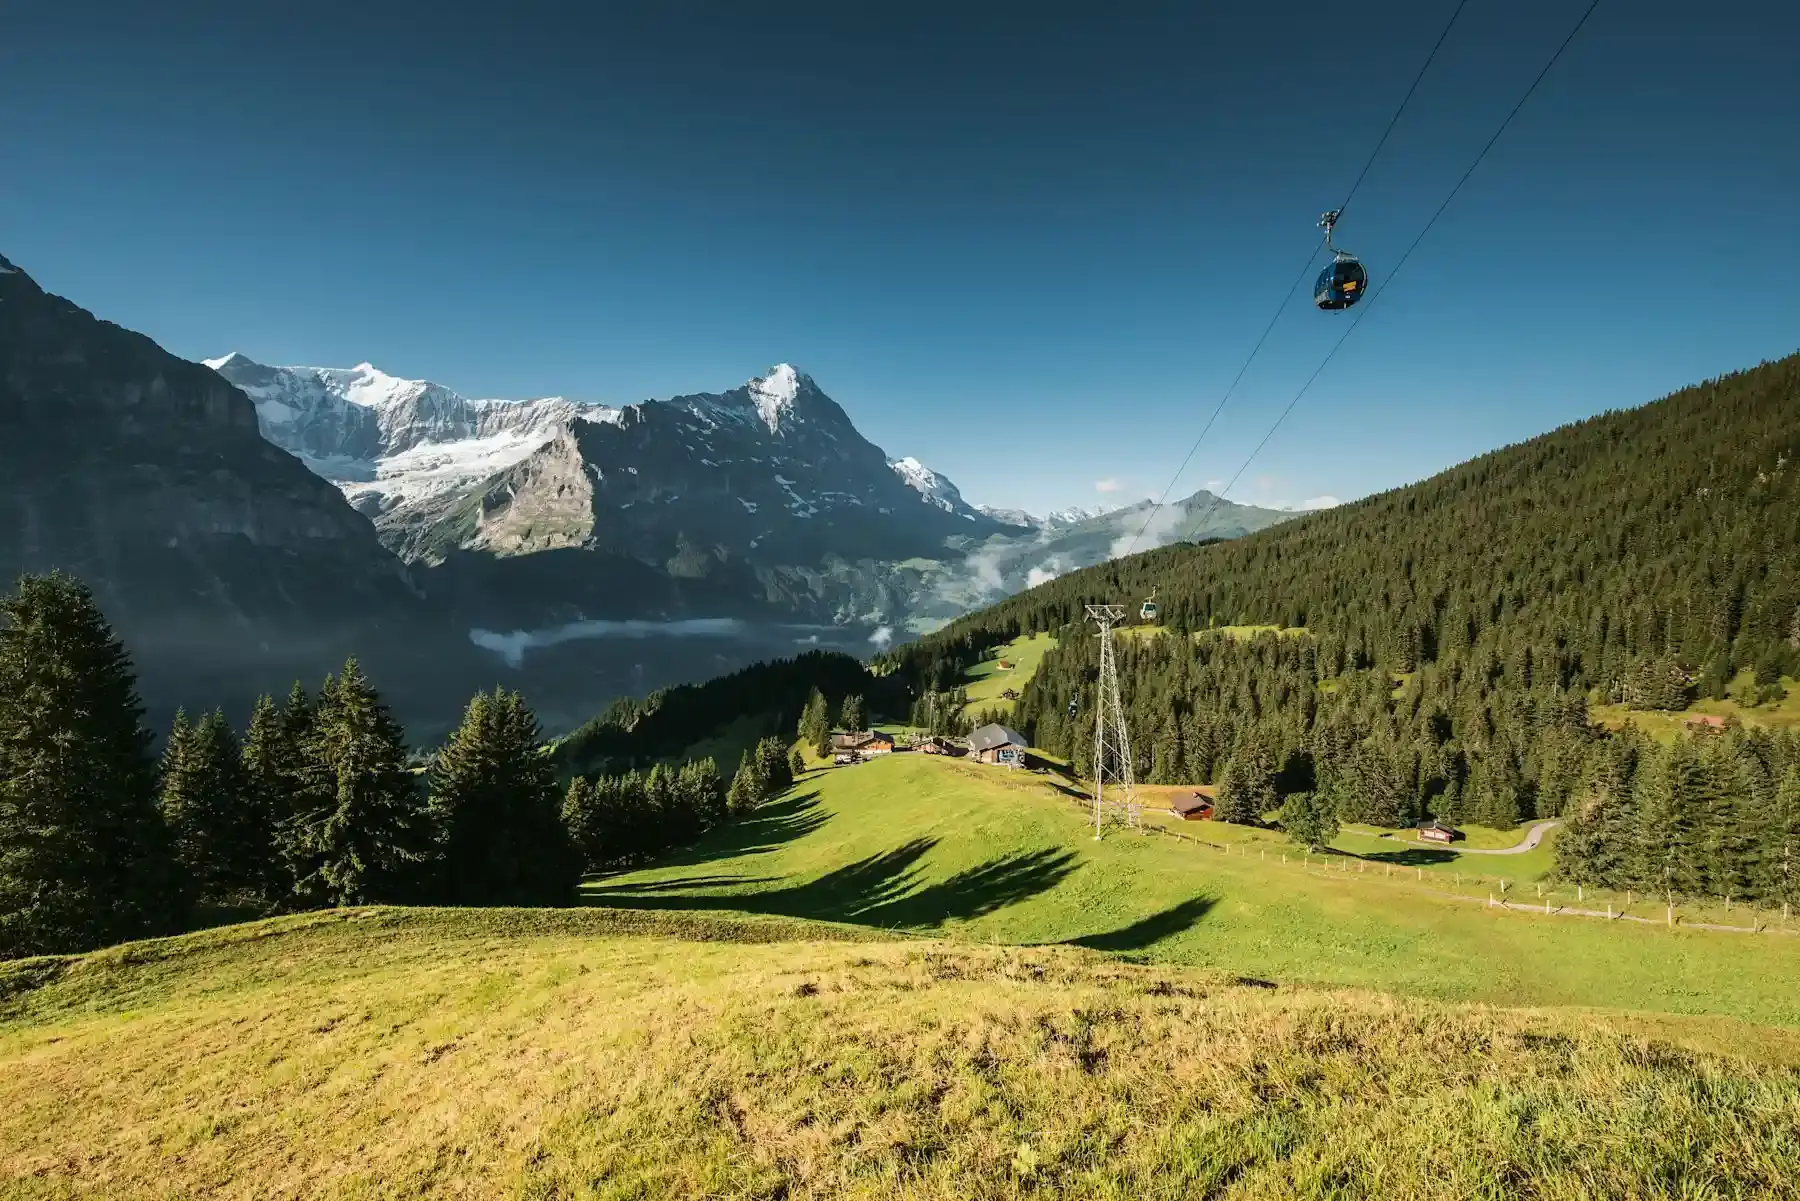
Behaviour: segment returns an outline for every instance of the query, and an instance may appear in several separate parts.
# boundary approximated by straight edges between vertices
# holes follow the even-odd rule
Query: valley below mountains
[[[467,691],[499,681],[527,692],[552,730],[579,722],[608,700],[817,646],[868,654],[1062,573],[1170,541],[1237,537],[1294,515],[1224,502],[1204,491],[1152,515],[1148,502],[1107,512],[1072,511],[1044,516],[970,505],[953,483],[912,457],[893,458],[863,437],[845,411],[804,372],[783,363],[733,389],[616,406],[563,398],[473,399],[431,382],[394,377],[366,362],[350,368],[270,366],[238,353],[193,364],[40,288],[25,272],[0,258],[0,467],[0,573],[66,568],[86,580],[140,659],[152,712],[221,703],[241,710],[258,691],[282,692],[294,677],[313,680],[356,652],[420,730],[441,729]]]

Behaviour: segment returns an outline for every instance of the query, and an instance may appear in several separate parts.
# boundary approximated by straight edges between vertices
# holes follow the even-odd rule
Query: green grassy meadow
[[[1692,716],[1707,715],[1735,718],[1746,726],[1760,726],[1772,729],[1800,729],[1800,682],[1784,676],[1781,681],[1787,693],[1786,699],[1776,703],[1746,708],[1730,700],[1698,699],[1685,711],[1647,711],[1631,710],[1622,705],[1596,705],[1589,707],[1593,720],[1615,731],[1631,723],[1654,739],[1667,744],[1683,734],[1685,721]],[[1743,672],[1733,682],[1735,686],[1748,680],[1751,673]]]
[[[1035,673],[1045,654],[1057,644],[1054,635],[1043,633],[1019,638],[997,647],[990,656],[978,662],[965,673],[968,702],[964,711],[971,716],[985,709],[996,708],[1010,711],[1013,702],[1002,697],[1001,693],[1008,688],[1020,690]],[[1001,661],[1013,664],[1012,670],[1001,671],[998,666]]]
[[[1800,1197],[1800,1035],[1719,1021],[1458,1006],[1349,989],[1321,990],[1178,967],[1131,964],[1081,947],[1005,948],[894,938],[816,923],[629,911],[365,909],[305,915],[0,969],[0,1195],[31,1198],[486,1198],[963,1199],[1038,1197],[1153,1199],[1748,1197]]]
[[[1730,1017],[1800,1027],[1800,936],[1734,934],[1502,911],[1450,895],[1440,868],[1345,856],[1304,857],[1264,832],[1204,823],[1169,823],[1196,837],[1234,839],[1229,850],[1118,830],[1097,843],[1059,779],[904,753],[848,768],[810,772],[790,797],[655,867],[593,881],[584,890],[594,904],[661,911],[715,910],[827,920],[987,943],[1084,945],[1154,962],[1218,969],[1281,981],[1368,988],[1442,999],[1504,1005],[1572,1006]],[[1464,857],[1489,871],[1530,856]]]

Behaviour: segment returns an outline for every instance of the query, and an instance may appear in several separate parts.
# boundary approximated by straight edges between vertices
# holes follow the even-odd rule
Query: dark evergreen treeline
[[[986,649],[1026,633],[1057,632],[1060,643],[1022,694],[1016,721],[1038,744],[1085,762],[1092,725],[1093,642],[1083,606],[1100,601],[1125,604],[1136,626],[1136,602],[1156,589],[1165,638],[1120,638],[1120,666],[1140,773],[1150,781],[1219,782],[1236,755],[1272,756],[1280,795],[1303,793],[1345,819],[1399,825],[1427,815],[1495,825],[1577,810],[1606,737],[1587,720],[1590,702],[1678,710],[1699,694],[1754,706],[1779,701],[1800,660],[1800,355],[1695,386],[1635,411],[1608,413],[1474,460],[1421,483],[1295,520],[1230,543],[1172,546],[1064,576],[894,650],[880,665],[926,692],[951,690]],[[1306,627],[1304,637],[1187,636],[1227,624]],[[1768,799],[1728,772],[1718,787],[1752,809]]]
[[[691,839],[725,815],[725,791],[711,762],[632,777],[566,815],[555,766],[533,713],[518,694],[499,690],[474,696],[447,742],[418,763],[379,693],[352,660],[313,692],[297,683],[283,704],[260,698],[241,737],[221,712],[177,717],[158,761],[143,719],[130,658],[79,580],[55,574],[22,578],[13,594],[0,599],[0,957],[67,952],[189,928],[205,910],[259,914],[363,903],[567,905],[587,863],[631,858]],[[768,795],[775,777],[764,772],[754,804]]]
[[[745,717],[763,717],[767,732],[792,730],[813,692],[821,692],[834,707],[851,697],[859,698],[855,717],[859,726],[865,712],[905,713],[911,698],[903,678],[871,675],[863,662],[837,652],[813,651],[788,659],[760,663],[709,681],[659,690],[642,699],[622,698],[559,742],[557,751],[560,768],[571,774],[615,773],[682,756],[690,746],[725,725]]]
[[[1687,389],[1640,409],[1605,414],[1473,460],[1426,481],[1292,521],[1232,542],[1169,547],[1064,576],[963,619],[886,657],[921,686],[950,688],[978,649],[1024,634],[1080,624],[1086,602],[1109,601],[1133,606],[1155,586],[1164,626],[1181,633],[1229,623],[1311,628],[1327,661],[1406,672],[1430,662],[1509,663],[1529,650],[1536,678],[1621,700],[1647,660],[1680,669],[1718,696],[1739,669],[1753,670],[1766,683],[1793,671],[1800,649],[1800,377],[1799,355]]]
[[[1585,698],[1554,680],[1505,686],[1505,672],[1483,674],[1458,665],[1428,664],[1397,687],[1391,675],[1327,661],[1313,638],[1265,633],[1248,640],[1220,635],[1185,640],[1167,636],[1121,637],[1116,648],[1138,778],[1151,783],[1238,783],[1262,800],[1243,817],[1255,821],[1288,793],[1309,792],[1330,803],[1338,819],[1400,827],[1430,816],[1502,827],[1564,812],[1599,732],[1588,720]],[[1037,746],[1071,758],[1079,774],[1091,770],[1095,662],[1090,638],[1074,637],[1049,652],[1022,692],[1012,718]]]
[[[618,776],[574,777],[569,781],[561,813],[587,870],[599,870],[637,863],[669,848],[688,844],[727,818],[726,789],[711,758],[673,768],[656,763],[646,772],[631,771]]]
[[[1557,848],[1561,873],[1574,882],[1656,894],[1706,895],[1780,905],[1786,910],[1800,900],[1800,735],[1739,728],[1720,736],[1685,739],[1660,748],[1632,730],[1612,739],[1590,761],[1580,798]]]
[[[747,814],[789,788],[805,766],[799,752],[780,737],[769,736],[745,753],[728,787],[711,758],[688,762],[676,768],[655,763],[646,771],[632,770],[619,775],[575,776],[569,782],[562,810],[563,821],[572,835],[587,871],[619,868],[639,863],[669,849],[693,842],[712,827]]]

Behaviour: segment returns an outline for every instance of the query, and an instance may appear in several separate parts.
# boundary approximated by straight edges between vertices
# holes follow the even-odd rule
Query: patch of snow
[[[749,513],[753,514],[757,512],[759,507],[756,503],[740,497],[738,497],[739,502],[745,509]]]
[[[300,413],[290,405],[278,399],[268,397],[255,400],[254,404],[259,418],[264,425],[275,425],[290,424],[300,419]]]
[[[426,442],[380,461],[377,466],[377,480],[384,495],[410,500],[435,495],[492,475],[523,460],[548,439],[521,432],[507,432],[484,438],[474,438],[444,443]]]
[[[889,461],[889,465],[903,483],[919,493],[924,501],[949,513],[961,512],[968,520],[977,521],[976,517],[967,511],[959,491],[949,480],[928,468],[911,456]]]
[[[783,416],[791,411],[799,389],[799,376],[790,364],[780,363],[771,368],[767,376],[750,380],[746,386],[759,414],[772,433],[777,431]]]

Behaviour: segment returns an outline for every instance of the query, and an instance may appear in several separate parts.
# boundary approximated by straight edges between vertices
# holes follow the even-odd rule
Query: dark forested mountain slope
[[[1401,670],[1505,643],[1537,647],[1549,672],[1565,684],[1613,686],[1637,656],[1668,654],[1697,669],[1722,660],[1746,666],[1795,638],[1800,584],[1800,355],[1677,392],[1641,409],[1604,414],[1471,461],[1420,483],[1292,521],[1234,542],[1202,547],[1176,546],[1068,575],[956,622],[899,655],[916,661],[966,638],[999,639],[1081,620],[1083,604],[1100,599],[1132,604],[1157,587],[1163,625],[1177,630],[1249,622],[1308,627],[1334,662],[1381,663]]]
[[[443,672],[472,677],[479,665],[465,635],[437,618],[409,577],[339,491],[261,437],[251,401],[210,369],[176,358],[151,341],[44,291],[25,273],[0,257],[0,578],[8,587],[19,572],[62,568],[86,580],[136,656],[153,711],[223,702],[241,711],[260,690],[284,691],[296,674],[315,678],[358,651],[398,683],[395,691],[429,694]]]
[[[1800,737],[1731,730],[1706,751],[1620,751],[1589,718],[1589,701],[1621,702],[1637,709],[1684,707],[1695,693],[1723,697],[1732,680],[1773,701],[1800,663],[1800,355],[1689,388],[1641,409],[1606,414],[1479,458],[1426,481],[1225,543],[1169,547],[1068,575],[965,618],[887,658],[920,689],[950,689],[979,649],[1029,631],[1060,630],[1064,637],[1022,692],[1015,716],[1037,744],[1087,763],[1092,735],[1093,641],[1075,628],[1089,602],[1136,603],[1157,587],[1162,630],[1120,639],[1120,668],[1139,777],[1161,782],[1216,781],[1235,755],[1278,771],[1277,792],[1314,791],[1333,800],[1340,817],[1398,826],[1428,814],[1495,825],[1557,813],[1575,818],[1566,871],[1641,888],[1667,874],[1674,888],[1774,898],[1800,886],[1800,874],[1780,875],[1776,864],[1800,859]],[[1204,634],[1211,625],[1307,627],[1301,636]],[[1592,833],[1603,814],[1611,841]]]

